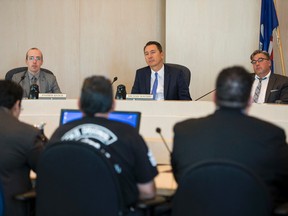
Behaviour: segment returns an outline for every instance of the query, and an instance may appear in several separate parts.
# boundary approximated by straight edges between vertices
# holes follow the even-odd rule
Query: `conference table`
[[[168,146],[169,150],[172,150],[173,136],[173,128],[174,124],[183,120],[190,118],[195,118],[207,116],[215,111],[216,107],[214,103],[210,101],[154,101],[132,100],[116,100],[116,110],[121,111],[137,111],[141,112],[141,116],[140,133],[153,153],[159,165],[160,164],[167,164],[168,166],[159,168],[165,171],[168,169],[170,162],[170,156],[169,152],[161,138],[160,134],[156,132],[156,128],[160,128],[162,135]],[[53,133],[55,129],[59,126],[60,112],[61,109],[77,109],[77,99],[69,99],[65,100],[23,100],[22,103],[23,110],[20,116],[20,120],[33,125],[38,125],[42,123],[46,123],[44,130],[45,135],[49,138]],[[285,130],[286,134],[288,134],[288,106],[279,104],[252,104],[248,112],[252,116],[265,120],[281,127]],[[171,177],[171,181],[167,181],[166,171],[162,175],[165,180],[164,180],[163,184],[161,179],[161,185],[165,184],[169,188],[175,186],[175,183]],[[206,134],[210,134],[208,130]]]

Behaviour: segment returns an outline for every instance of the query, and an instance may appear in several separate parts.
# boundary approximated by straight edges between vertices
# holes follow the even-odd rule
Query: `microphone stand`
[[[208,95],[216,90],[217,89],[215,89],[211,91],[196,99],[195,101],[197,101],[202,98]]]

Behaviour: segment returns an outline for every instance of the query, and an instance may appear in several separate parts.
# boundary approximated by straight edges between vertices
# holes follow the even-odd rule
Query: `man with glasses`
[[[37,48],[32,48],[27,51],[26,56],[26,63],[28,68],[27,71],[25,71],[15,74],[12,78],[12,80],[22,86],[23,90],[23,95],[24,99],[29,97],[30,89],[30,85],[34,84],[38,85],[39,91],[39,93],[61,93],[61,91],[59,87],[55,76],[43,70],[41,70],[41,67],[43,63],[43,55],[41,51]]]
[[[0,80],[0,129],[0,149],[1,147],[0,156],[0,181],[3,187],[5,204],[4,209],[4,216],[29,216],[28,212],[29,207],[27,202],[21,202],[14,199],[15,195],[28,191],[32,188],[31,181],[29,175],[31,169],[36,171],[36,168],[39,156],[44,148],[44,141],[42,139],[41,131],[29,125],[19,121],[18,119],[21,109],[21,102],[23,93],[23,89],[17,84],[9,80]]]
[[[255,103],[288,103],[288,77],[277,74],[271,72],[271,64],[270,56],[268,52],[259,50],[255,50],[250,57],[253,67],[255,74],[253,74],[255,78],[251,92],[253,101]]]

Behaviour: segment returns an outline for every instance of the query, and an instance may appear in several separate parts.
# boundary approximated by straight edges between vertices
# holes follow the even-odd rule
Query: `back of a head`
[[[110,111],[112,107],[113,101],[113,93],[111,83],[111,81],[103,76],[92,76],[85,79],[82,88],[81,92],[80,105],[81,110],[88,116],[93,116],[97,113],[106,113]]]
[[[21,86],[14,82],[9,80],[0,80],[0,107],[5,107],[9,109],[10,109],[13,107],[17,100],[22,100],[23,92],[23,90]]]
[[[253,82],[252,76],[247,70],[240,66],[236,66],[223,69],[218,76],[216,83],[216,102],[217,106],[222,107],[242,109],[246,108],[249,102],[250,95]]]

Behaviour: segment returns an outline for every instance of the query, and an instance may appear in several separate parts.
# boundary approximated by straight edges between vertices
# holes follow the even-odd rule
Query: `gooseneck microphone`
[[[114,82],[118,80],[118,77],[114,77],[112,82],[111,83],[112,86]]]
[[[18,85],[23,81],[26,76],[27,71],[24,71],[26,72],[22,75],[24,76],[21,76],[21,78],[19,82],[18,81]]]
[[[167,150],[171,155],[171,151],[168,146],[163,136],[162,137],[161,128],[157,127],[156,130],[156,131],[160,136],[163,142],[164,143]]]
[[[196,99],[194,100],[197,101],[202,98],[210,94],[216,90],[216,89],[213,90],[207,93]]]

